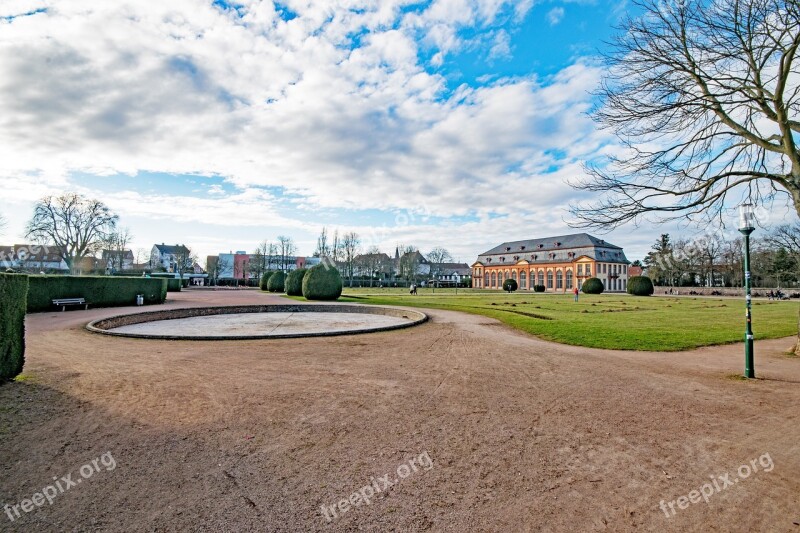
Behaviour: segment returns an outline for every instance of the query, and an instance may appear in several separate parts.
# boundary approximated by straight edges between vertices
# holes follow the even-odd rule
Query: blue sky
[[[586,198],[566,183],[583,175],[581,163],[614,149],[615,140],[597,129],[586,114],[593,104],[591,94],[604,73],[597,56],[627,8],[625,1],[570,1],[436,0],[429,2],[398,0],[282,1],[242,0],[238,3],[186,0],[155,4],[129,0],[102,3],[79,0],[9,0],[0,5],[0,178],[5,196],[1,213],[9,221],[0,242],[24,242],[24,227],[37,197],[69,190],[97,197],[112,207],[135,236],[133,249],[149,249],[153,243],[186,243],[201,256],[232,250],[252,250],[262,241],[286,234],[297,240],[301,254],[311,254],[320,227],[359,232],[365,249],[374,245],[390,253],[398,245],[415,245],[425,252],[442,245],[461,261],[472,262],[477,254],[504,241],[569,233],[567,207]],[[659,233],[679,229],[646,224],[613,232],[605,239],[625,247],[631,260],[643,256]]]

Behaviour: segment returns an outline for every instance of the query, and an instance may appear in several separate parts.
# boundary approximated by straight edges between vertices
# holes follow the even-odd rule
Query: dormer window
[[[505,257],[500,257],[501,262],[504,262],[505,261]]]
[[[531,256],[534,261],[537,259],[537,254],[536,256],[535,254]]]
[[[511,247],[506,247],[506,251],[510,251],[511,249]]]
[[[526,246],[522,245],[520,248],[521,251],[524,251],[526,248]]]
[[[558,241],[554,243],[556,247],[560,247],[561,246],[561,242],[558,242]]]
[[[540,249],[541,249],[545,246],[543,244],[539,244],[538,247]]]
[[[519,260],[519,256],[514,256],[514,260]]]

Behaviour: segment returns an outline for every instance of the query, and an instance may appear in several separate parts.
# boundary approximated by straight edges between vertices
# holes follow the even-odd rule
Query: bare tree
[[[431,272],[433,279],[438,279],[438,275],[441,274],[442,264],[448,262],[452,262],[452,256],[444,247],[434,247],[429,253],[427,257],[428,260],[431,264]]]
[[[102,243],[103,249],[103,259],[106,261],[105,268],[110,268],[119,271],[123,271],[125,257],[128,245],[134,238],[129,228],[121,228],[109,234],[104,238]]]
[[[603,104],[593,115],[601,127],[614,133],[626,147],[606,163],[586,166],[589,178],[575,186],[587,191],[602,193],[603,197],[597,204],[572,206],[576,226],[612,228],[629,221],[636,221],[651,213],[665,219],[685,217],[691,219],[721,217],[727,196],[734,192],[757,203],[771,201],[777,194],[788,194],[800,216],[800,153],[796,144],[800,128],[798,117],[800,82],[795,61],[800,39],[800,3],[782,0],[684,0],[680,2],[634,0],[643,12],[639,18],[624,20],[621,26],[627,30],[617,39],[608,60],[608,74],[599,93]]]
[[[327,228],[323,227],[317,239],[317,243],[315,251],[313,255],[315,257],[327,257],[331,255],[331,249],[328,243]]]
[[[773,246],[783,248],[797,259],[800,259],[800,223],[796,222],[793,224],[785,224],[777,226],[766,239],[767,243]]]
[[[279,269],[285,272],[288,268],[289,263],[292,257],[296,252],[296,245],[291,237],[283,236],[278,236],[277,239],[278,243],[277,245],[279,257],[280,258]]]
[[[104,239],[115,230],[118,217],[102,202],[74,193],[68,193],[58,196],[45,196],[34,205],[34,214],[27,226],[27,237],[40,244],[47,245],[52,244],[73,273],[84,257],[95,254],[102,245]]]
[[[345,272],[349,279],[349,286],[352,287],[356,258],[360,247],[360,239],[357,233],[351,231],[343,235],[341,243],[342,256],[345,267]]]

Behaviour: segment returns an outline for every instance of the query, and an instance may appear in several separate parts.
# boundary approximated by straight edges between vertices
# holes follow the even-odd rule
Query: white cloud
[[[10,188],[28,202],[48,189],[66,186],[69,172],[79,171],[103,175],[144,171],[222,176],[239,191],[230,195],[212,186],[213,203],[186,196],[151,198],[139,192],[114,193],[107,201],[132,217],[169,217],[159,206],[169,203],[175,216],[212,225],[259,224],[306,228],[302,223],[268,214],[262,187],[280,186],[313,208],[417,209],[424,203],[436,216],[508,214],[507,228],[543,218],[562,227],[563,207],[576,193],[563,182],[581,172],[578,162],[604,142],[584,113],[601,70],[580,62],[550,78],[495,79],[447,93],[444,77],[431,69],[465,44],[459,33],[465,26],[492,38],[491,57],[510,54],[509,33],[495,26],[502,17],[524,17],[532,3],[501,0],[435,0],[427,7],[403,11],[409,0],[291,1],[282,4],[297,16],[288,20],[270,1],[244,0],[239,11],[223,10],[198,0],[90,2],[75,0],[16,2],[15,13],[29,12],[27,5],[46,5],[48,12],[0,23],[0,180],[4,188],[29,182],[25,176],[47,176],[33,187]],[[433,58],[427,66],[419,59],[424,48]],[[541,225],[524,233],[541,234]]]
[[[558,24],[564,19],[565,12],[564,8],[559,6],[553,8],[548,12],[546,16],[548,22],[552,27]]]

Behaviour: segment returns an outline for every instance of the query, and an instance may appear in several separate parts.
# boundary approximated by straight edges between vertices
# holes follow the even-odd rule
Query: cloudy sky
[[[24,242],[24,227],[37,197],[69,189],[97,197],[112,207],[135,236],[134,248],[149,248],[154,243],[186,243],[201,255],[232,250],[253,250],[260,241],[282,234],[294,237],[302,254],[311,254],[321,226],[359,232],[365,247],[376,245],[391,253],[397,244],[413,244],[425,252],[440,244],[466,263],[502,241],[569,233],[567,206],[583,198],[566,183],[582,176],[581,162],[613,147],[614,140],[597,131],[586,114],[602,72],[597,57],[627,6],[625,0],[435,0],[428,2],[405,0],[168,1],[4,0],[0,2],[0,179],[3,215],[9,220],[0,243]],[[630,259],[641,258],[659,233],[675,229],[647,225],[617,230],[604,238],[625,247]]]

